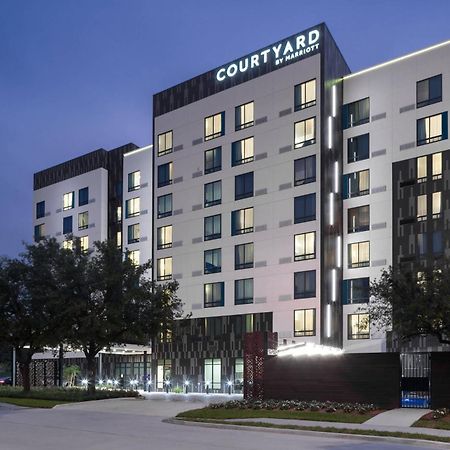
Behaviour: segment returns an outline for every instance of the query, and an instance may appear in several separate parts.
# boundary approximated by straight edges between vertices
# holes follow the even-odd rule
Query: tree
[[[72,365],[64,367],[63,373],[68,387],[72,387],[75,385],[75,381],[76,377],[80,374],[81,370],[79,366],[77,365]]]
[[[3,258],[0,262],[0,340],[15,348],[17,360],[22,377],[24,390],[30,391],[30,375],[29,368],[34,354],[43,350],[48,346],[55,346],[59,343],[63,331],[62,327],[65,311],[61,303],[58,274],[56,269],[59,265],[61,256],[60,247],[55,239],[41,241],[34,245],[26,245],[24,253],[17,259]]]
[[[90,254],[81,251],[79,243],[75,238],[73,251],[64,250],[65,261],[61,266],[61,294],[69,310],[73,322],[66,340],[72,347],[82,349],[86,357],[88,370],[88,392],[95,392],[96,366],[96,357],[99,352],[112,346],[128,343],[147,345],[161,330],[170,327],[172,322],[182,316],[182,303],[176,295],[177,283],[156,284],[144,275],[150,267],[150,263],[135,265],[117,246],[114,241],[94,242],[94,251]]]
[[[420,268],[416,273],[390,268],[382,271],[380,278],[371,283],[370,289],[371,299],[367,309],[371,322],[375,323],[378,328],[391,328],[402,339],[407,340],[417,336],[424,335],[435,336],[441,343],[450,344],[450,268],[448,264],[442,264],[441,266],[432,268]]]

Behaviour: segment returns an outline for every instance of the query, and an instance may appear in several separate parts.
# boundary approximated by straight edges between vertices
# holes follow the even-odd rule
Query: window
[[[68,239],[68,240],[63,241],[62,245],[64,250],[73,250],[73,240]]]
[[[297,299],[315,297],[316,295],[316,270],[307,271],[297,272],[294,273],[294,298]]]
[[[36,203],[36,219],[42,218],[45,217],[45,201],[41,201],[41,202]]]
[[[121,247],[122,245],[122,233],[121,231],[117,231],[116,235],[116,239],[117,247]]]
[[[238,200],[251,197],[253,196],[253,191],[254,177],[253,172],[249,172],[235,177],[235,200]]]
[[[235,280],[235,305],[249,304],[253,303],[253,278]]]
[[[447,112],[443,112],[443,113],[428,117],[422,118],[417,120],[417,146],[431,143],[443,140],[448,138]]]
[[[221,204],[222,196],[222,184],[220,180],[214,182],[208,183],[204,185],[204,208],[209,207]]]
[[[172,225],[166,225],[168,226],[159,227],[157,230],[157,249],[159,250],[169,248],[173,247],[172,246]]]
[[[217,215],[205,217],[204,220],[204,241],[210,240],[217,239],[221,238],[221,214],[217,214]]]
[[[205,159],[204,163],[205,167],[205,174],[216,172],[221,170],[222,166],[221,159],[222,161],[221,154],[221,147],[215,147],[217,148],[206,150],[205,153]]]
[[[426,220],[427,216],[427,198],[426,194],[422,195],[417,196],[417,220],[420,221]]]
[[[254,103],[253,101],[239,106],[235,108],[235,129],[236,131],[253,126],[254,124]]]
[[[163,196],[158,197],[157,205],[158,207],[157,217],[162,218],[167,217],[172,215],[172,194],[168,194]]]
[[[138,222],[137,224],[129,225],[128,228],[128,244],[139,242],[140,238],[140,225]]]
[[[294,185],[296,186],[309,183],[316,181],[316,156],[312,155],[307,157],[295,160],[294,165]]]
[[[129,192],[140,189],[140,182],[141,174],[139,170],[135,171],[128,174],[128,190]]]
[[[173,132],[169,131],[158,135],[158,156],[161,156],[172,152],[173,144]]]
[[[294,311],[294,336],[296,337],[315,336],[316,332],[315,326],[316,318],[316,309],[303,309]]]
[[[140,197],[135,197],[137,198],[133,198],[126,201],[126,218],[134,217],[140,215]]]
[[[300,234],[294,236],[294,260],[299,261],[309,259],[313,259],[316,257],[315,250],[315,242],[316,232],[309,232]]]
[[[79,190],[79,206],[87,205],[89,202],[89,189],[90,188],[86,187]]]
[[[210,283],[204,284],[204,307],[206,308],[211,307],[215,307],[224,306],[224,282],[217,282],[215,283]]]
[[[236,358],[235,360],[234,373],[234,379],[235,383],[242,383],[244,378],[244,363],[243,358]]]
[[[441,192],[434,192],[432,195],[432,217],[433,219],[442,217],[441,216]]]
[[[89,225],[89,218],[88,211],[84,211],[86,212],[79,213],[78,216],[78,229],[80,230],[87,229]]]
[[[343,198],[346,199],[369,194],[369,169],[361,171],[352,173],[344,175],[343,192]]]
[[[222,112],[205,118],[204,121],[204,139],[205,141],[213,139],[225,135],[225,112]]]
[[[348,314],[348,340],[366,339],[370,339],[370,335],[369,314]]]
[[[254,221],[253,212],[253,207],[249,208],[232,211],[231,220],[231,232],[232,236],[253,232]]]
[[[73,221],[72,216],[68,216],[63,218],[63,234],[68,234],[73,232]]]
[[[348,209],[348,233],[360,232],[364,231],[368,231],[370,226],[370,205],[358,207]]]
[[[214,359],[204,359],[204,378],[205,386],[212,389],[217,389],[217,390],[221,389],[221,360],[218,358]]]
[[[313,79],[295,86],[294,89],[294,107],[295,111],[303,109],[316,105],[316,81],[317,80]]]
[[[442,75],[437,75],[430,78],[417,82],[417,88],[416,92],[417,96],[417,108],[425,106],[438,102],[442,101]]]
[[[248,138],[244,139],[232,143],[232,166],[235,166],[251,162],[254,160],[254,140],[253,136]]]
[[[365,303],[369,302],[369,277],[363,278],[351,279],[343,280],[343,288],[342,299],[343,304],[354,304]]]
[[[34,238],[35,242],[39,242],[42,239],[44,239],[44,224],[39,224],[34,227]]]
[[[348,163],[364,160],[369,158],[369,133],[357,136],[348,139],[347,141]]]
[[[442,153],[439,152],[432,155],[432,179],[434,180],[442,178]]]
[[[312,193],[294,198],[294,223],[301,223],[314,220],[316,219],[316,194]]]
[[[119,221],[119,224],[122,220],[122,206],[118,206],[116,210],[116,217],[118,223]]]
[[[418,183],[426,181],[427,175],[427,156],[425,156],[417,158],[417,179]]]
[[[136,266],[138,266],[140,263],[140,251],[138,250],[128,251],[128,257],[132,264]]]
[[[80,237],[80,247],[82,252],[87,252],[89,248],[89,237],[87,236],[84,236]]]
[[[235,245],[235,270],[250,268],[253,268],[254,260],[254,243],[247,243],[245,244]]]
[[[422,256],[426,254],[427,252],[427,243],[426,234],[424,233],[421,233],[417,234],[417,249],[420,256]]]
[[[343,125],[343,129],[345,129],[367,123],[369,122],[370,114],[370,103],[369,98],[365,98],[358,101],[343,105],[343,113],[342,117]]]
[[[220,247],[215,249],[211,249],[204,252],[204,274],[208,274],[221,272],[221,251]]]
[[[171,280],[172,276],[172,257],[164,257],[166,258],[161,258],[157,260],[157,281]]]
[[[353,268],[368,267],[370,264],[370,245],[369,241],[360,242],[354,243],[348,245],[348,267]]]
[[[444,250],[443,245],[442,231],[434,231],[432,234],[432,244],[433,254],[442,254]]]
[[[316,143],[315,132],[315,117],[313,117],[308,119],[295,123],[294,128],[294,148],[299,148]]]
[[[68,210],[74,208],[74,192],[72,191],[73,192],[65,193],[63,196],[63,210]]]
[[[158,166],[158,187],[161,187],[166,186],[172,184],[173,178],[173,164],[174,163],[171,162],[164,164]]]

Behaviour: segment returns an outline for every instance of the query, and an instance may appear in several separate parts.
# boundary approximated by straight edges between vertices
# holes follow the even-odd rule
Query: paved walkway
[[[418,420],[424,415],[432,411],[428,409],[399,408],[381,413],[372,418],[365,422],[365,424],[380,426],[391,426],[410,427]]]

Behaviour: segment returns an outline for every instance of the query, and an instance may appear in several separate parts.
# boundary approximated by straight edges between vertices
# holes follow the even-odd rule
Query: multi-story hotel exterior
[[[388,350],[385,333],[370,325],[363,307],[369,301],[369,283],[390,265],[405,264],[411,269],[419,263],[432,264],[435,259],[449,253],[448,127],[450,68],[444,63],[450,59],[450,41],[354,74],[350,70],[324,23],[153,95],[154,149],[134,150],[123,157],[122,243],[143,261],[152,258],[154,279],[161,282],[174,279],[179,282],[179,295],[190,318],[152,344],[152,378],[160,389],[166,379],[222,390],[226,382],[243,379],[243,335],[249,331],[277,331],[280,342],[303,342],[344,348],[348,352],[380,352]],[[45,198],[60,199],[67,189],[38,184],[36,203]],[[61,218],[44,235],[63,233]]]

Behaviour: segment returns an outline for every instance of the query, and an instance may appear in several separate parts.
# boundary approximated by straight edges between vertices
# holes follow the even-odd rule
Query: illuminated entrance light
[[[343,354],[345,350],[335,347],[320,345],[312,343],[306,343],[302,343],[279,347],[277,356],[283,357],[312,356],[338,356]]]

